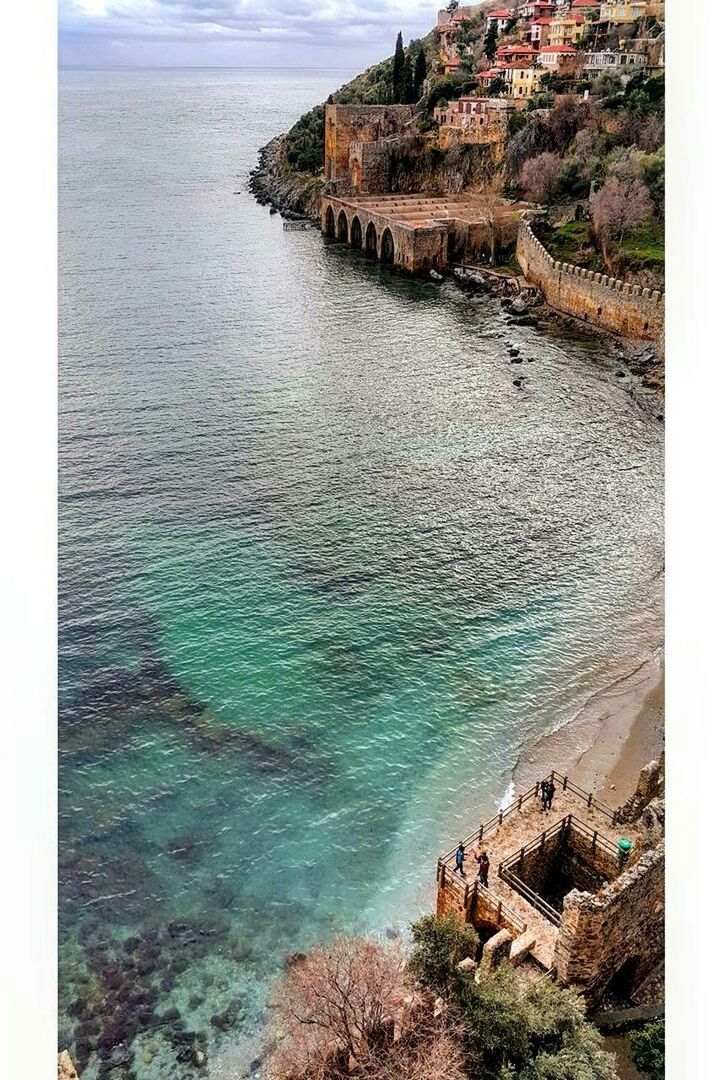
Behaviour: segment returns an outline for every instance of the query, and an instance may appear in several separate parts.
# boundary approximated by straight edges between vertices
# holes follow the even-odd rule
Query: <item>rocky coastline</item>
[[[321,196],[323,183],[322,177],[309,174],[290,171],[287,166],[285,155],[285,135],[279,135],[261,148],[258,154],[258,163],[249,176],[248,189],[260,205],[267,206],[289,220],[310,219],[319,221]]]

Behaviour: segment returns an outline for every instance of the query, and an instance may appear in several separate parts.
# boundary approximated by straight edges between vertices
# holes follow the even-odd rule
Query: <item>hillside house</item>
[[[610,2],[602,3],[600,9],[600,21],[615,24],[631,23],[643,17],[646,13],[647,3],[643,0],[610,0]]]
[[[487,21],[488,28],[495,25],[498,35],[504,33],[509,23],[516,17],[514,12],[509,9],[499,9],[488,12]]]
[[[549,26],[548,44],[552,46],[563,45],[572,45],[584,36],[586,21],[584,15],[574,15],[570,13],[565,15],[559,15],[552,19]]]
[[[537,59],[539,66],[548,72],[565,75],[573,75],[582,65],[585,56],[578,52],[573,46],[565,45],[559,45],[553,46],[549,45],[540,50]]]
[[[502,75],[508,87],[509,97],[513,99],[528,99],[540,90],[540,79],[544,71],[526,60],[521,60],[504,65],[502,69]]]
[[[549,35],[552,18],[548,16],[535,19],[530,26],[530,42],[536,48],[541,47],[549,42]]]
[[[646,67],[648,63],[648,56],[638,52],[623,52],[616,50],[606,50],[586,54],[584,69],[589,75],[596,75],[605,70],[613,70],[621,72],[631,68],[639,68]]]

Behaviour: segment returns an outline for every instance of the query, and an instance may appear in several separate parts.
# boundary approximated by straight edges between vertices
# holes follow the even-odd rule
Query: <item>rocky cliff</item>
[[[289,168],[286,155],[285,136],[281,135],[276,137],[260,150],[256,168],[251,172],[248,187],[261,205],[269,205],[289,218],[298,217],[318,218],[323,182],[322,175],[296,171]]]

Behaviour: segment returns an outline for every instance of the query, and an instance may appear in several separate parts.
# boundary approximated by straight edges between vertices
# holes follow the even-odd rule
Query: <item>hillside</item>
[[[498,50],[527,40],[529,25],[515,19],[499,37],[479,8],[462,22],[442,54],[436,29],[360,74],[332,94],[328,101],[340,104],[416,103],[418,110],[414,131],[392,152],[391,191],[444,193],[489,183],[500,186],[506,198],[523,198],[546,209],[546,225],[541,228],[543,243],[561,259],[662,289],[664,265],[664,69],[634,69],[630,77],[605,69],[591,79],[580,66],[565,75],[539,71],[535,91],[510,118],[504,143],[492,147],[467,144],[441,148],[433,109],[464,95],[501,96],[509,91],[501,76],[480,88],[477,78],[485,71],[498,72]],[[324,105],[318,105],[263,149],[250,185],[258,200],[288,214],[317,216],[323,181]],[[639,19],[623,28],[626,49],[663,41],[663,25],[656,20]],[[617,52],[620,40],[613,26],[600,31],[587,29],[577,48],[605,48]]]

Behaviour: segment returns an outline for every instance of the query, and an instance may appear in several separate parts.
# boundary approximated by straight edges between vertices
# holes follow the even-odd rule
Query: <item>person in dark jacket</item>
[[[477,875],[481,885],[487,888],[488,886],[488,878],[490,863],[487,852],[483,851],[480,855],[475,855],[478,863],[478,870]]]
[[[456,870],[461,876],[465,877],[464,865],[465,857],[465,849],[463,843],[460,842],[455,854],[455,864]]]

